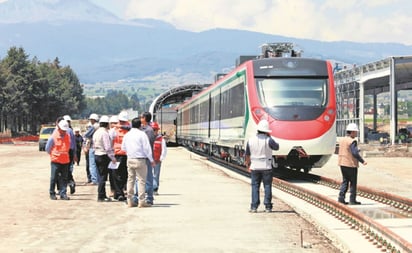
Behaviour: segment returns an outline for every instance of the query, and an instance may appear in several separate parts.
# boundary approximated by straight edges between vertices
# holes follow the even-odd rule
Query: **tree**
[[[11,129],[12,132],[19,132],[23,130],[31,130],[32,125],[28,123],[31,115],[31,109],[32,103],[29,98],[32,98],[32,94],[30,94],[33,90],[33,80],[36,78],[34,69],[28,58],[28,56],[22,48],[12,47],[8,52],[6,58],[2,60],[2,65],[5,77],[5,84],[2,90],[4,102],[2,108],[3,122],[5,123],[5,127]]]
[[[86,104],[85,109],[81,112],[82,117],[88,117],[92,113],[96,113],[100,115],[115,115],[119,113],[124,110],[131,108],[139,111],[141,108],[137,94],[133,94],[129,99],[127,95],[120,91],[115,91],[111,90],[113,91],[109,91],[105,97],[90,98],[86,98]]]
[[[22,48],[11,47],[6,56],[0,63],[0,101],[1,105],[0,120],[1,132],[8,128],[14,133],[23,131],[30,132],[37,132],[41,123],[54,122],[57,117],[66,114],[78,114],[85,106],[83,89],[76,75],[70,67],[61,67],[60,62],[57,57],[53,62],[40,63],[35,57],[30,61],[27,55]]]

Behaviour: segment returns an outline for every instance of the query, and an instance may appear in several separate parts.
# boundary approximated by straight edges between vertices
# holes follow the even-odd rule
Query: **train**
[[[203,91],[177,107],[176,130],[176,140],[179,145],[183,145],[191,150],[221,159],[231,163],[244,166],[244,155],[246,143],[249,138],[257,133],[258,122],[262,119],[268,120],[271,131],[271,136],[280,146],[279,150],[273,152],[272,167],[299,170],[307,172],[314,168],[323,166],[335,152],[336,142],[336,100],[332,65],[330,61],[326,60],[301,57],[301,51],[296,50],[294,43],[269,43],[262,46],[262,55],[250,58],[243,61],[239,60],[237,66],[229,73],[224,75]]]

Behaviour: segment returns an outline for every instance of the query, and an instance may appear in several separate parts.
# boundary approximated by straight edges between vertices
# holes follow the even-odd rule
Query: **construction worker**
[[[124,193],[124,191],[126,188],[128,175],[127,168],[127,156],[126,151],[122,150],[121,147],[124,135],[131,129],[131,125],[129,121],[127,112],[123,111],[117,116],[118,123],[113,129],[111,139],[112,137],[114,151],[117,162],[119,162],[119,165],[117,169],[112,171],[113,178],[114,194],[114,199],[117,199],[118,201],[122,201],[126,200]]]
[[[67,195],[67,187],[68,173],[70,161],[70,157],[69,153],[70,147],[70,143],[71,139],[67,131],[69,129],[69,125],[67,121],[61,118],[57,123],[56,129],[53,133],[48,140],[45,148],[46,152],[50,155],[51,163],[50,187],[49,192],[51,200],[57,200],[55,189],[56,181],[58,184],[60,199],[65,200],[71,199]]]

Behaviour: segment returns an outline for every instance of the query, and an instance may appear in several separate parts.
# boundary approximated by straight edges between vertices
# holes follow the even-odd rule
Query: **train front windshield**
[[[328,83],[326,79],[289,78],[275,79],[269,78],[271,79],[257,79],[256,84],[260,103],[262,106],[267,108],[283,106],[300,106],[323,107],[327,105],[327,91]]]

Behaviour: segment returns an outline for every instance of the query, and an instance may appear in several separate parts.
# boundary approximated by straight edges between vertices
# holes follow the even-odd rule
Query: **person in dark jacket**
[[[78,167],[80,162],[81,157],[82,147],[84,139],[80,133],[80,129],[79,128],[75,128],[74,130],[75,136],[76,148],[77,160],[76,162]]]

